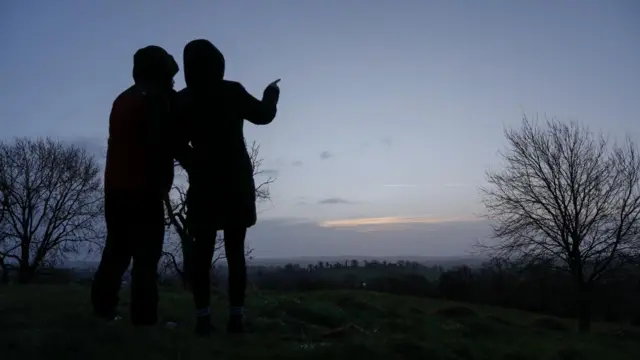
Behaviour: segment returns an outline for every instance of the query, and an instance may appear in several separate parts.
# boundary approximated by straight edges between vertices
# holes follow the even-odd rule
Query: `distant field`
[[[139,359],[332,359],[519,360],[591,360],[640,360],[640,330],[597,323],[591,335],[581,335],[574,332],[575,322],[511,310],[366,292],[340,291],[295,294],[273,293],[251,293],[247,309],[250,326],[255,332],[242,338],[231,337],[222,332],[207,339],[196,338],[193,334],[192,304],[188,293],[164,292],[161,296],[163,321],[176,321],[178,325],[172,328],[160,325],[152,329],[137,329],[128,324],[127,317],[128,294],[123,294],[122,309],[124,320],[111,324],[102,323],[92,318],[88,301],[88,288],[72,285],[0,286],[0,359],[7,360]],[[216,302],[218,326],[223,330],[226,319],[226,305],[221,301]]]

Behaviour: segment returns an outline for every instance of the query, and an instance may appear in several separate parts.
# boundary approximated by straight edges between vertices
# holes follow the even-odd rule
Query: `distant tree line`
[[[436,298],[506,307],[564,317],[574,318],[578,316],[578,309],[575,305],[575,294],[572,277],[544,261],[535,264],[515,263],[495,258],[478,267],[458,266],[447,269],[441,266],[428,266],[413,262],[400,262],[394,263],[349,261],[341,263],[300,266],[293,264],[277,267],[258,267],[250,269],[250,278],[256,288],[263,290],[288,291],[311,291],[337,289],[355,289],[421,297]],[[591,304],[592,317],[598,321],[625,322],[640,326],[640,262],[636,261],[618,269],[608,277],[594,286]],[[218,268],[218,285],[223,286],[226,279],[223,268]]]

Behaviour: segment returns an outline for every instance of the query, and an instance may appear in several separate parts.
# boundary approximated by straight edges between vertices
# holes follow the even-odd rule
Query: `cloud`
[[[353,204],[356,203],[345,199],[339,198],[328,198],[318,201],[318,204]]]
[[[405,188],[413,188],[418,186],[414,184],[385,184],[384,187],[388,187]]]
[[[299,160],[292,162],[292,164],[291,165],[295,167],[298,167],[303,165],[303,162]]]
[[[369,227],[374,226],[382,226],[408,224],[436,224],[454,222],[463,222],[478,221],[479,219],[472,217],[450,217],[446,218],[430,217],[399,217],[359,218],[346,219],[340,220],[325,221],[320,223],[320,226],[334,228],[354,227],[367,226]]]
[[[331,152],[327,151],[323,151],[320,155],[320,157],[323,161],[324,160],[328,159],[334,156],[333,155]]]
[[[277,177],[279,173],[279,170],[275,169],[263,169],[265,170],[261,170],[261,175],[267,176],[270,177]]]
[[[324,227],[316,222],[305,219],[261,219],[255,226],[249,229],[247,237],[248,245],[255,250],[253,254],[257,259],[266,257],[317,256],[338,256],[347,254],[365,256],[405,256],[418,254],[424,256],[449,256],[464,255],[473,249],[472,245],[479,239],[491,237],[491,229],[486,221],[428,223],[415,223],[402,227],[390,228],[386,231],[377,231],[374,226],[370,227],[371,231],[367,231],[367,227],[348,227],[344,228]]]
[[[77,136],[64,141],[70,144],[77,146],[86,150],[88,154],[94,157],[99,161],[103,161],[106,157],[107,145],[106,140],[97,137],[81,136]]]
[[[470,184],[460,183],[446,183],[445,182],[444,187],[453,188],[470,188],[474,187],[474,186]]]
[[[174,179],[174,186],[183,187],[181,188],[186,189],[189,185],[187,172],[183,170],[178,171],[178,168],[176,168]]]
[[[382,139],[381,138],[381,142],[385,145],[388,146],[388,147],[392,145],[393,141],[393,138],[391,137],[386,137]]]

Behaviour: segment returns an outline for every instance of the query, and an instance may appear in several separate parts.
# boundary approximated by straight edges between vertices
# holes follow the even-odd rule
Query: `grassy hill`
[[[122,309],[125,319],[111,324],[102,323],[92,318],[88,301],[88,288],[74,285],[0,286],[0,358],[6,360],[143,359],[359,359],[504,360],[525,360],[640,359],[640,330],[596,323],[593,334],[581,335],[574,331],[574,321],[555,319],[519,311],[365,292],[342,291],[288,294],[280,293],[251,293],[249,300],[247,316],[255,333],[239,338],[221,332],[208,339],[200,339],[193,335],[192,307],[189,294],[182,292],[164,291],[161,295],[162,320],[177,322],[175,327],[161,326],[151,329],[135,329],[128,323],[126,315],[128,294],[123,294]],[[219,329],[223,329],[226,318],[226,305],[220,299],[217,303]]]

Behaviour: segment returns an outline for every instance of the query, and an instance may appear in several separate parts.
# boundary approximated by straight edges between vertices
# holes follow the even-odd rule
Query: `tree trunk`
[[[591,290],[591,286],[588,284],[580,284],[579,287],[577,302],[578,308],[578,328],[579,332],[584,333],[590,332],[591,328],[591,297],[592,295]]]
[[[176,269],[176,271],[179,277],[184,290],[189,291],[190,289],[189,283],[190,284],[186,271],[184,262],[183,260],[182,269]]]
[[[27,284],[31,282],[33,273],[30,268],[25,268],[21,267],[18,271],[18,283],[21,284]]]
[[[183,273],[180,275],[183,288],[183,290],[188,291],[192,290],[191,289],[189,283],[190,285],[190,283],[187,278],[185,274]]]
[[[0,258],[0,284],[8,284],[10,280],[9,277],[9,271],[8,267],[4,261],[4,259]]]

